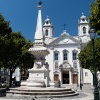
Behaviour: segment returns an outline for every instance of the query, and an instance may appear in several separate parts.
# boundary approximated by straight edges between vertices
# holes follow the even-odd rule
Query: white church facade
[[[93,84],[93,77],[91,71],[87,69],[81,68],[80,63],[78,59],[78,55],[83,47],[87,44],[88,41],[90,41],[90,37],[88,32],[89,28],[88,22],[86,16],[85,17],[83,13],[82,14],[78,23],[78,35],[76,36],[72,36],[65,30],[63,30],[63,31],[59,37],[54,37],[52,36],[57,33],[53,33],[54,31],[54,27],[51,22],[48,16],[43,25],[43,31],[44,39],[46,46],[48,49],[50,53],[47,57],[46,55],[46,62],[48,62],[49,66],[49,67],[50,73],[49,71],[50,76],[50,80],[52,81],[56,81],[60,80],[61,82],[61,84],[80,84],[80,82],[84,84]]]

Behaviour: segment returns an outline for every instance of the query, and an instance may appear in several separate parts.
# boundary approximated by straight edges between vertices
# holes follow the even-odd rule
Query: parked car
[[[7,87],[9,87],[9,83],[10,82],[6,81],[2,83],[0,83],[0,87],[2,88]]]

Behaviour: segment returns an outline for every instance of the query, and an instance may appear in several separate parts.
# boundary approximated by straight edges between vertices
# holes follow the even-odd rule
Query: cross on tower
[[[64,31],[66,27],[66,24],[62,25],[64,26]]]

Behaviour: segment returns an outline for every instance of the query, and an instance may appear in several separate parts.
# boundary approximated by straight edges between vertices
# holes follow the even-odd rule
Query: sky
[[[96,1],[94,0],[60,0],[41,0],[42,2],[42,16],[43,24],[45,20],[48,15],[54,27],[54,37],[56,37],[60,36],[64,29],[63,25],[66,24],[66,30],[69,34],[69,35],[73,36],[77,36],[78,34],[78,21],[82,15],[82,11],[83,12],[85,16],[89,17],[90,13],[90,3]],[[38,8],[37,8],[39,0],[0,0],[0,13],[2,14],[6,21],[10,21],[10,25],[14,33],[20,31],[24,37],[28,40],[29,38],[33,43],[34,39],[34,34],[36,30],[37,17],[38,13]]]

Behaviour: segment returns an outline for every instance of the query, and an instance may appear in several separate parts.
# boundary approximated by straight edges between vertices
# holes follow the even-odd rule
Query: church
[[[93,84],[93,77],[91,71],[87,69],[82,68],[80,65],[80,61],[78,59],[78,55],[83,47],[87,44],[88,41],[90,41],[89,31],[89,27],[88,23],[89,23],[86,16],[85,16],[83,12],[78,22],[78,31],[77,36],[72,36],[64,29],[59,37],[54,37],[54,31],[54,27],[49,17],[47,16],[43,25],[42,26],[43,30],[43,34],[44,38],[43,38],[47,48],[49,50],[50,54],[47,56],[46,57],[46,62],[47,62],[49,66],[49,70],[50,80],[53,81],[61,81],[61,84],[80,84],[80,81],[83,84]],[[42,16],[41,7],[39,8],[38,6],[38,14],[37,23],[39,26],[39,20],[42,20]]]

